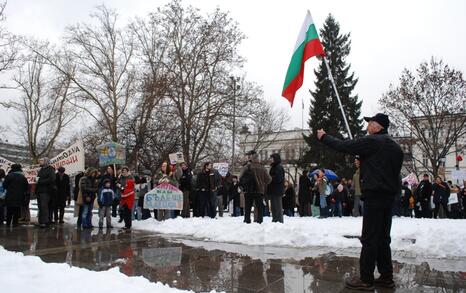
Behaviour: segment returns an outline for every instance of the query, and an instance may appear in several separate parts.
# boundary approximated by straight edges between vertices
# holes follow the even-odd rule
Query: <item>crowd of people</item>
[[[354,175],[351,179],[328,180],[324,169],[317,169],[312,172],[304,170],[299,178],[297,192],[294,183],[286,179],[279,154],[272,154],[270,158],[270,169],[266,169],[255,152],[251,151],[247,155],[247,161],[238,177],[229,173],[222,177],[209,161],[204,163],[202,169],[194,173],[186,163],[171,165],[167,162],[163,162],[159,170],[154,173],[146,169],[142,174],[132,174],[128,167],[122,166],[117,172],[113,166],[107,166],[103,172],[92,167],[74,177],[74,185],[64,168],[53,169],[47,158],[41,159],[34,192],[21,171],[21,165],[13,164],[7,176],[0,168],[0,225],[6,224],[16,226],[21,222],[30,222],[29,204],[31,196],[37,198],[38,210],[38,226],[43,227],[64,222],[65,207],[74,201],[78,227],[85,229],[92,228],[93,209],[98,209],[98,227],[112,228],[112,218],[118,218],[118,222],[124,222],[125,229],[130,229],[133,220],[142,220],[153,217],[159,221],[179,216],[184,217],[222,217],[226,209],[233,217],[244,216],[244,223],[251,223],[251,214],[256,222],[261,223],[264,217],[271,216],[273,222],[284,222],[284,215],[289,217],[298,216],[304,217],[315,216],[320,218],[352,216],[361,216],[364,208],[359,176],[360,161],[356,158]],[[443,181],[438,175],[432,183],[426,173],[420,183],[411,186],[404,181],[400,194],[393,203],[393,216],[424,218],[465,218],[466,188]],[[145,194],[161,183],[169,183],[183,191],[183,210],[149,210],[144,208],[143,199]],[[449,201],[451,194],[456,194],[455,201]]]

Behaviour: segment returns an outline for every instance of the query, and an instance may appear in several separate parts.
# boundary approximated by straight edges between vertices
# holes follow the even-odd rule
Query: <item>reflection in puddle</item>
[[[92,230],[78,231],[72,226],[67,225],[51,229],[39,229],[32,227],[23,227],[12,230],[4,228],[0,229],[0,244],[7,249],[40,256],[45,262],[58,262],[99,271],[118,266],[124,274],[143,276],[152,281],[159,281],[181,289],[189,289],[197,292],[215,290],[219,291],[236,292],[341,292],[343,285],[343,280],[350,275],[358,273],[358,258],[351,256],[338,256],[334,253],[320,254],[312,252],[312,248],[296,250],[290,249],[252,247],[242,245],[214,244],[206,244],[208,249],[200,247],[203,242],[190,240],[171,241],[165,238],[142,231],[121,232],[117,230]],[[466,292],[466,270],[464,259],[457,262],[447,260],[436,260],[443,262],[443,267],[448,268],[451,261],[451,269],[440,271],[430,266],[427,262],[417,263],[394,261],[394,271],[397,284],[397,292]]]

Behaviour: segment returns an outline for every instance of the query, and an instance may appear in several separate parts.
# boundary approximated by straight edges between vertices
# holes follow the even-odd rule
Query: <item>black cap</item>
[[[366,122],[373,121],[377,122],[379,124],[385,129],[386,129],[389,127],[390,123],[389,119],[387,115],[382,113],[377,113],[375,116],[371,117],[364,117],[364,119]]]

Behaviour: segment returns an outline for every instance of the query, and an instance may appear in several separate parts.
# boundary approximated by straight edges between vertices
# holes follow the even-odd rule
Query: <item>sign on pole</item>
[[[9,173],[7,172],[11,169],[11,165],[14,164],[14,163],[5,158],[4,158],[0,156],[0,169],[3,169],[6,173],[7,174]]]
[[[213,168],[217,170],[222,177],[224,177],[228,174],[229,168],[229,164],[227,163],[214,163],[213,166]]]
[[[466,170],[456,169],[452,171],[452,179],[457,180],[466,180]]]
[[[144,200],[143,205],[144,209],[156,209],[179,210],[183,210],[183,193],[179,189],[172,185],[168,183],[162,183],[150,191],[144,196]]]
[[[67,174],[71,176],[75,175],[80,172],[85,171],[85,157],[83,144],[82,140],[79,140],[55,157],[51,159],[50,163],[56,170],[60,167],[64,167]]]
[[[97,146],[98,154],[99,152],[99,166],[114,165],[112,164],[119,165],[124,165],[126,161],[126,155],[125,146],[114,142],[111,142]]]
[[[170,154],[169,155],[170,164],[173,165],[178,163],[182,163],[185,162],[184,157],[182,152],[179,152]]]

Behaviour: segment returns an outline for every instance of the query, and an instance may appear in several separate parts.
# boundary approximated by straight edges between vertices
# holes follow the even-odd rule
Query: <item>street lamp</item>
[[[233,125],[232,134],[232,151],[231,166],[231,170],[234,171],[235,163],[235,145],[236,115],[236,91],[240,89],[240,86],[236,84],[240,81],[239,77],[230,76],[231,82],[232,82],[233,92],[233,118],[232,127]]]

